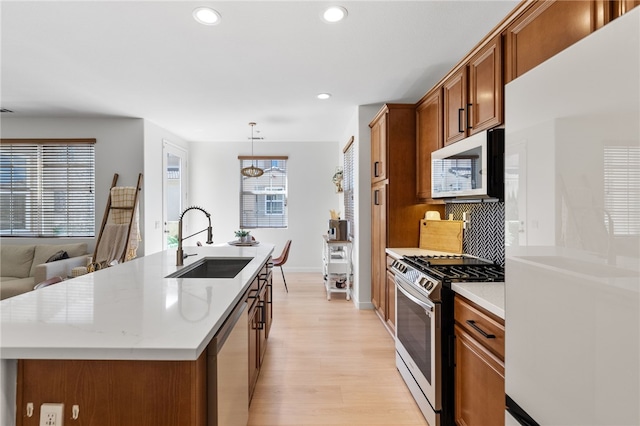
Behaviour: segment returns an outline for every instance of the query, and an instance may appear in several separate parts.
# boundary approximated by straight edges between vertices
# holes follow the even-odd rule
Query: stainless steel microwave
[[[432,198],[467,199],[484,199],[488,198],[502,200],[504,199],[504,129],[493,129],[478,133],[460,141],[449,145],[432,153],[432,182]]]

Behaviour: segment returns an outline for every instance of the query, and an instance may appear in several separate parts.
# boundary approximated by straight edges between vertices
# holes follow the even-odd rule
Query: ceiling
[[[336,3],[324,1],[228,1],[206,2],[176,1],[1,1],[0,107],[14,111],[1,117],[142,117],[188,141],[248,141],[250,120],[256,122],[255,135],[270,141],[342,141],[358,106],[388,102],[416,102],[518,4],[519,0],[489,1],[345,1]],[[207,26],[195,22],[191,11],[200,5],[212,6],[223,17],[219,25]],[[329,24],[320,18],[324,8],[337,3],[349,11],[345,21]],[[324,92],[333,94],[329,100],[318,100],[315,95]]]

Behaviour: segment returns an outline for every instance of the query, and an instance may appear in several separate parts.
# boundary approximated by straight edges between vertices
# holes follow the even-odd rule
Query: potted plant
[[[235,231],[235,235],[239,240],[241,242],[250,242],[251,240],[250,231],[244,230],[240,229],[242,230],[239,230]]]

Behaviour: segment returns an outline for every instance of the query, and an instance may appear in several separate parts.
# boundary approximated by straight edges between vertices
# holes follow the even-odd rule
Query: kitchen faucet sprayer
[[[181,213],[178,226],[178,245],[176,257],[176,266],[183,266],[184,255],[182,245],[182,241],[207,230],[207,239],[206,244],[213,244],[213,236],[211,222],[211,215],[207,211],[202,208],[198,206],[192,206],[187,208]],[[203,212],[206,216],[209,224],[207,228],[190,235],[186,237],[182,238],[182,220],[185,213],[190,210],[199,210]]]

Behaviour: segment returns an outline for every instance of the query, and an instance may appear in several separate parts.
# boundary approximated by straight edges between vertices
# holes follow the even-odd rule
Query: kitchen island
[[[182,401],[192,420],[183,417],[156,424],[204,424],[206,392],[207,348],[234,309],[246,300],[248,291],[268,262],[274,245],[262,244],[252,247],[238,247],[226,245],[185,248],[185,253],[197,255],[187,257],[182,267],[176,266],[176,250],[167,250],[18,296],[0,301],[0,354],[2,361],[2,424],[11,425],[15,417],[17,425],[38,424],[40,404],[44,402],[65,403],[65,414],[70,413],[74,401],[63,399],[74,393],[89,395],[76,421],[65,417],[65,424],[135,424],[117,422],[115,414],[99,420],[94,414],[104,412],[113,413],[118,403],[131,404],[118,395],[120,386],[128,388],[131,393],[148,393],[141,399],[155,401],[154,408],[167,411],[174,408],[157,406],[162,399]],[[165,278],[181,269],[187,269],[207,257],[252,258],[235,278]],[[47,375],[46,360],[59,375],[68,374],[76,382],[44,386],[45,400],[31,401],[20,382],[34,384],[19,365],[27,360],[44,360],[37,371]],[[143,424],[151,424],[148,413],[142,413],[151,406],[141,406]],[[96,383],[93,377],[110,381],[123,380],[114,388],[112,383]],[[33,416],[28,415],[30,401],[34,406]],[[101,397],[114,399],[100,401]]]

